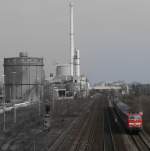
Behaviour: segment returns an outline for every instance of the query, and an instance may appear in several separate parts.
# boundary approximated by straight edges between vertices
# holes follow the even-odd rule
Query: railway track
[[[144,144],[148,146],[146,147],[148,147],[150,151],[150,137],[143,129],[143,131],[139,133],[140,138],[142,139]]]
[[[63,134],[57,139],[53,145],[52,144],[48,150],[49,151],[63,151],[61,150],[70,151],[97,151],[102,150],[102,147],[100,147],[101,142],[103,139],[104,138],[100,138],[100,132],[102,135],[102,131],[100,130],[101,122],[100,124],[102,117],[99,115],[101,114],[99,111],[99,107],[100,103],[104,104],[102,102],[94,101],[90,109],[86,114],[82,115],[82,119],[81,117],[74,122],[71,127],[67,129],[69,130]],[[103,111],[104,110],[100,110],[102,113]]]
[[[104,114],[104,133],[105,131],[104,140],[104,149],[102,150],[107,151],[116,151],[115,147],[115,143],[111,127],[109,113],[108,114],[108,109],[109,108],[105,109]]]
[[[73,133],[75,133],[75,131],[79,129],[82,125],[84,120],[87,120],[87,116],[86,114],[83,118],[83,119],[78,120],[74,120],[72,124],[71,122],[71,124],[67,130],[57,137],[54,143],[49,145],[50,146],[48,150],[49,151],[58,151],[62,149],[62,148],[66,148],[66,144],[69,148],[70,141],[72,141],[71,137],[73,137]],[[81,123],[78,125],[76,125],[76,123]]]
[[[144,138],[141,138],[139,134],[135,135],[131,135],[131,137],[135,145],[139,151],[149,151],[150,149],[148,145],[147,145],[143,139]]]
[[[80,118],[75,119],[73,122],[68,128],[65,132],[58,137],[57,138],[54,143],[49,145],[50,146],[48,150],[48,151],[52,151],[67,150],[69,149],[71,144],[72,144],[74,145],[72,146],[76,146],[76,143],[73,144],[74,139],[74,137],[78,137],[76,135],[81,132],[78,131],[80,130],[84,131],[83,130],[86,126],[89,120],[89,117],[90,111],[87,112]]]
[[[142,150],[147,151],[149,151],[150,149],[150,139],[146,132],[144,130],[135,135],[131,135],[131,137],[134,143],[139,151],[144,151]]]
[[[86,151],[91,151],[94,145],[94,141],[96,140],[94,140],[96,128],[96,124],[95,123],[91,129],[90,128],[89,137],[88,135],[87,144],[89,145],[86,145],[85,150]]]
[[[120,122],[121,119],[120,118],[116,112],[112,110],[112,114],[113,114],[115,120],[117,117],[117,122],[118,120],[117,125],[118,125],[120,129],[122,129],[123,132],[126,133],[127,137],[126,137],[128,140],[129,147],[127,147],[127,150],[142,151],[150,151],[150,138],[144,130],[138,133],[129,134],[125,129],[122,122]]]
[[[101,134],[100,133],[98,134],[100,126],[101,116],[101,115],[97,108],[97,104],[93,109],[94,110],[90,115],[87,123],[85,127],[83,128],[82,129],[79,134],[77,139],[75,141],[76,145],[72,147],[70,151],[94,151],[92,150],[96,151],[101,149],[99,148],[97,140],[101,138],[97,137]]]
[[[87,126],[90,121],[90,120],[92,116],[92,115],[88,117],[86,121],[85,121],[78,134],[78,135],[74,141],[70,150],[71,151],[85,150],[86,146],[87,145],[88,145],[85,139],[85,137],[88,137],[85,135],[89,134],[85,132],[89,131],[89,128]]]

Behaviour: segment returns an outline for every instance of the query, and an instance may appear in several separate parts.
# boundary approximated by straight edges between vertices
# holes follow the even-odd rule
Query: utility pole
[[[53,86],[52,88],[52,102],[53,106],[52,104],[53,109],[53,113],[54,113],[55,107],[55,95],[54,97],[55,91]]]
[[[39,85],[40,89],[39,87],[40,92],[38,93],[40,93],[39,102],[39,117],[41,113],[41,90],[42,92],[41,87],[41,82]]]
[[[16,108],[15,104],[16,98],[16,88],[15,84],[16,80],[15,76],[16,72],[12,72],[13,74],[13,99],[14,113],[14,123],[16,123]]]
[[[35,87],[37,87],[37,91],[38,101],[38,113],[40,117],[41,111],[41,81],[40,77],[37,77],[37,83],[36,81],[37,86]]]
[[[2,89],[3,101],[3,131],[6,131],[6,120],[5,107],[5,75],[2,75],[3,85]]]

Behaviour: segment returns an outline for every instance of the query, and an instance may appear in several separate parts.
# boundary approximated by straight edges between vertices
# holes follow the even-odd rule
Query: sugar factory
[[[69,3],[70,11],[70,50],[70,63],[68,64],[60,64],[56,66],[56,72],[55,77],[52,78],[51,82],[51,86],[54,91],[51,91],[51,95],[55,95],[53,96],[57,99],[64,99],[78,97],[85,97],[88,95],[89,89],[89,83],[86,76],[80,74],[80,53],[79,49],[75,48],[74,37],[74,6],[73,2],[71,2]]]
[[[3,85],[2,83],[0,98],[1,98],[0,105],[1,103],[0,109],[0,113],[3,113],[4,117],[3,119],[4,121],[3,129],[6,130],[6,112],[5,110],[9,111],[13,111],[13,115],[14,123],[18,122],[17,121],[17,116],[18,108],[35,105],[34,106],[38,106],[38,112],[40,117],[42,110],[44,110],[43,118],[44,127],[49,128],[52,117],[49,115],[56,114],[56,110],[60,109],[62,114],[67,111],[68,116],[68,107],[66,107],[66,103],[65,99],[69,101],[67,104],[75,103],[77,99],[82,99],[86,98],[89,94],[89,82],[86,76],[82,75],[80,72],[80,53],[79,49],[75,48],[74,37],[74,5],[72,1],[69,2],[70,14],[70,32],[69,36],[70,42],[70,62],[66,64],[57,64],[56,69],[54,74],[50,74],[50,81],[45,80],[44,59],[42,58],[30,56],[27,52],[20,52],[18,57],[14,57],[4,58],[4,62],[3,65],[4,69],[3,80]],[[50,110],[51,107],[54,110]]]
[[[22,102],[27,101],[33,101],[41,99],[43,96],[44,84],[47,90],[48,88],[48,93],[49,99],[55,98],[56,99],[72,99],[76,97],[85,97],[88,95],[89,91],[89,83],[87,77],[83,75],[81,75],[80,70],[80,53],[79,49],[75,48],[74,35],[74,5],[72,1],[70,1],[69,3],[70,13],[69,11],[70,17],[70,23],[69,21],[70,29],[69,39],[70,41],[70,63],[66,64],[57,64],[55,74],[51,74],[50,77],[50,81],[47,82],[50,84],[45,85],[45,81],[44,62],[43,58],[32,57],[28,56],[28,52],[20,52],[18,57],[4,58],[4,66],[5,96],[5,102],[12,103]]]

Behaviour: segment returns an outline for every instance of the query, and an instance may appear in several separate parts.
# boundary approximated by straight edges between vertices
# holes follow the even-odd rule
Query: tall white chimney
[[[74,60],[74,76],[75,78],[79,78],[80,76],[80,54],[79,49],[75,49]]]
[[[70,67],[70,73],[73,77],[74,71],[73,70],[74,56],[74,5],[72,1],[69,2],[70,12],[70,49],[71,53],[70,56],[71,54]]]

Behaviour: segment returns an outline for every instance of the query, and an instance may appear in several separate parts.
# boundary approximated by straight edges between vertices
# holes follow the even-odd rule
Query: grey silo
[[[32,57],[28,57],[27,53],[20,52],[19,57],[8,58],[4,58],[4,66],[5,82],[6,100],[7,102],[11,102],[13,99],[22,100],[23,98],[26,99],[31,95],[31,91],[35,96],[39,95],[39,87],[40,89],[43,84],[44,78],[44,72],[43,65],[44,67],[43,58]]]

